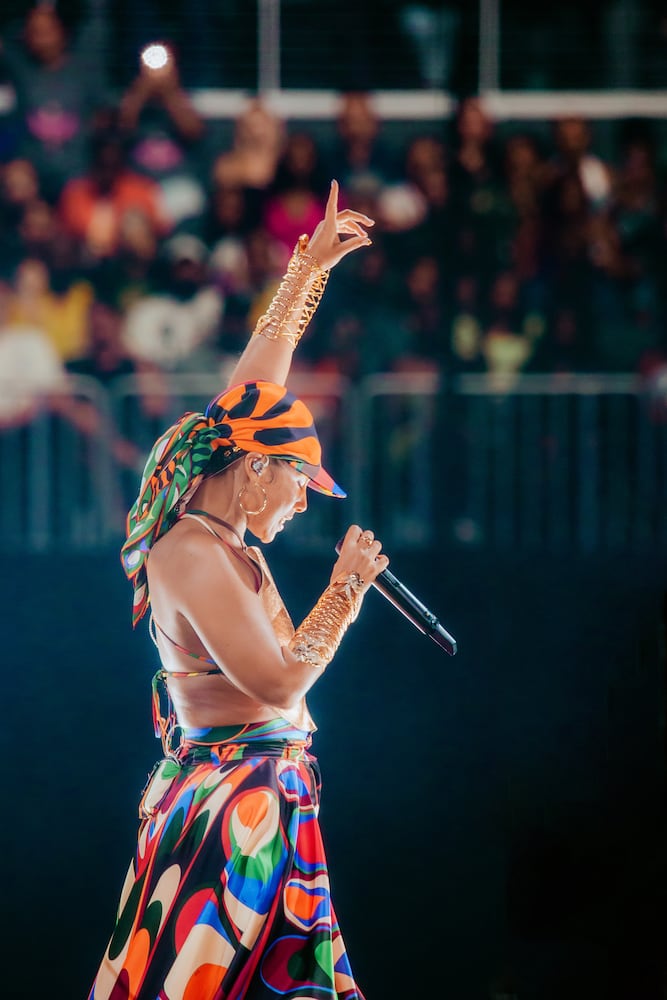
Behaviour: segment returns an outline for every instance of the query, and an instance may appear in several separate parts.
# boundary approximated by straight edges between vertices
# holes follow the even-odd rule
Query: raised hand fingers
[[[344,209],[337,213],[337,217],[339,221],[349,221],[347,220],[357,221],[365,225],[374,225],[376,221],[362,213],[349,209]]]
[[[330,191],[327,202],[325,213],[325,222],[330,225],[336,227],[337,216],[341,213],[338,213],[338,203],[339,187],[338,182],[334,179],[331,183]]]
[[[348,254],[364,246],[368,246],[372,245],[372,241],[366,236],[351,236],[350,238],[340,243],[336,257],[336,261],[338,261]]]
[[[344,220],[343,222],[339,221],[337,227],[339,234],[356,235],[363,237],[367,237],[367,233],[364,227],[359,223],[354,220]]]
[[[367,227],[374,225],[374,220],[363,214],[349,210],[345,210],[337,213],[336,224],[338,232],[344,234],[355,234],[363,237],[367,237]]]
[[[324,218],[316,228],[310,240],[309,251],[323,269],[329,269],[350,252],[371,244],[367,234],[367,227],[374,224],[373,220],[364,214],[350,209],[338,210],[339,184],[333,179],[326,207]]]

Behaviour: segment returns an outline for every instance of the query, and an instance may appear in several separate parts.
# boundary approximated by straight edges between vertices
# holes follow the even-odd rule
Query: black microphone
[[[377,576],[372,585],[423,634],[430,638],[450,655],[455,655],[457,651],[457,642],[440,623],[434,614],[427,609],[410,590],[386,568]],[[336,553],[340,554],[343,539],[340,539],[335,548]]]

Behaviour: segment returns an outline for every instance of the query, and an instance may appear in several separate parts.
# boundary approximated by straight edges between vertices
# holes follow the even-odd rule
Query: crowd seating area
[[[533,127],[521,121],[498,127],[475,96],[461,96],[450,121],[395,124],[378,115],[372,91],[340,89],[337,114],[327,124],[284,121],[261,99],[249,96],[236,120],[222,130],[201,115],[182,79],[175,47],[167,48],[165,64],[143,65],[121,89],[111,89],[90,37],[95,21],[70,34],[52,6],[38,5],[2,40],[1,71],[16,95],[14,109],[0,118],[0,425],[8,434],[32,423],[46,407],[71,424],[79,435],[98,436],[107,416],[69,387],[73,376],[92,378],[105,393],[125,377],[158,380],[199,373],[225,373],[273,295],[298,235],[315,228],[334,176],[341,184],[341,203],[374,217],[373,246],[346,259],[336,270],[295,363],[297,373],[339,377],[352,386],[378,374],[423,374],[429,377],[612,374],[636,375],[653,387],[662,386],[667,354],[667,210],[664,153],[656,123],[646,119],[617,121],[600,149],[594,123],[573,114]],[[131,439],[119,430],[113,437],[114,461],[134,475],[141,464],[142,434]],[[168,392],[142,391],[137,420],[164,421],[170,412]]]

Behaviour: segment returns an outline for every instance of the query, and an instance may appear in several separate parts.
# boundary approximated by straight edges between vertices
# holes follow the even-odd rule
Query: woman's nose
[[[308,505],[307,490],[307,486],[303,486],[301,494],[297,501],[295,505],[295,510],[300,513],[306,510]]]

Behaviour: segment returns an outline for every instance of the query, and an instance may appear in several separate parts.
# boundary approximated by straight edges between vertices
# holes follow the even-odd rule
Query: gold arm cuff
[[[315,606],[295,632],[289,646],[296,658],[319,669],[324,669],[332,659],[349,625],[356,619],[362,602],[364,582],[357,573],[351,573],[337,579],[324,591]]]
[[[267,311],[261,316],[256,325],[253,336],[261,335],[270,340],[285,340],[295,349],[318,306],[325,289],[329,274],[307,250],[308,236],[300,236],[284,277]]]

